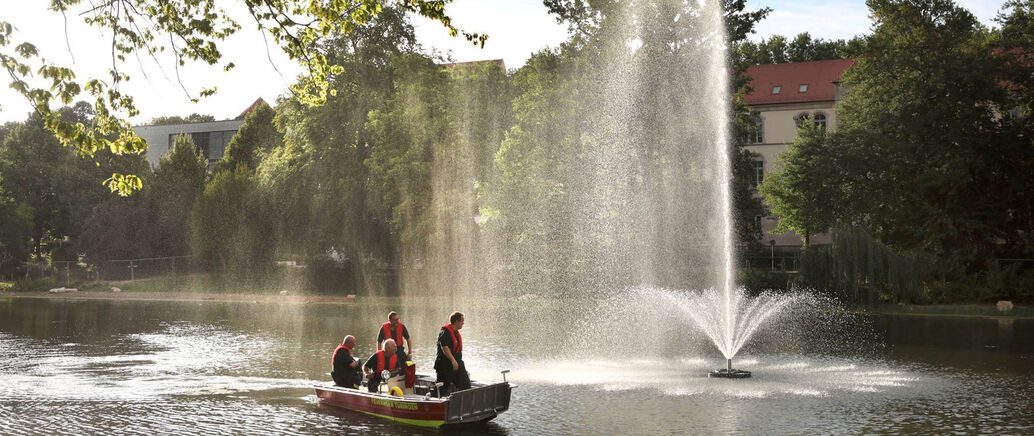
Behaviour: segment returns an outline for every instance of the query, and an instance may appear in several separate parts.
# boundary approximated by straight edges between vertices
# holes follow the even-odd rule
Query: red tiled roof
[[[261,97],[257,99],[247,108],[239,115],[234,120],[242,120],[250,113],[258,108],[262,105],[267,104]]]
[[[835,99],[835,82],[839,81],[842,74],[856,62],[851,59],[794,63],[755,65],[747,68],[746,75],[752,78],[748,85],[754,90],[744,96],[745,102],[749,105],[822,101],[830,101]],[[802,84],[808,84],[807,92],[798,92]],[[771,93],[776,85],[781,87],[780,93],[776,94]]]

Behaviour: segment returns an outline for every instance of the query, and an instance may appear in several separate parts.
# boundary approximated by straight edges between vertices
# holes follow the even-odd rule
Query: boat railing
[[[508,382],[501,382],[460,391],[454,392],[449,396],[446,412],[446,424],[456,424],[483,421],[495,417],[498,413],[508,410],[512,388]]]

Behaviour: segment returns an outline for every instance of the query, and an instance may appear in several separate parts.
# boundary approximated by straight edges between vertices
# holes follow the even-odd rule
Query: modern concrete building
[[[829,60],[812,62],[757,65],[749,67],[745,73],[751,78],[750,86],[754,89],[744,97],[745,102],[757,113],[756,128],[751,135],[747,149],[760,155],[761,159],[755,162],[755,182],[760,183],[766,173],[780,170],[778,157],[796,137],[796,130],[799,122],[814,122],[836,130],[837,122],[836,104],[841,96],[840,78],[842,74],[854,64],[854,60]],[[790,247],[803,245],[801,237],[795,233],[771,234],[778,221],[773,218],[764,218],[761,223],[765,242],[774,241],[776,246]],[[812,235],[811,244],[822,244],[831,242],[828,234]]]
[[[175,136],[182,134],[190,134],[196,144],[202,151],[208,160],[210,170],[215,162],[222,158],[231,139],[237,132],[243,123],[246,115],[265,102],[260,98],[253,103],[237,117],[231,120],[163,125],[152,125],[134,126],[134,131],[138,137],[142,138],[148,143],[147,160],[153,166],[157,166],[162,156],[168,153],[172,146]]]

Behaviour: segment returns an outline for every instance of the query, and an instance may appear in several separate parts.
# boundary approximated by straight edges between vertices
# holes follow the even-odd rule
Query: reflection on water
[[[731,432],[756,433],[845,432],[849,433],[950,432],[1031,433],[1034,429],[1034,383],[1027,377],[1034,368],[1034,324],[1031,320],[957,319],[922,317],[874,317],[872,324],[884,346],[863,356],[847,353],[831,355],[758,353],[737,358],[736,366],[755,372],[750,380],[707,379],[706,371],[724,365],[719,354],[700,356],[652,356],[640,349],[613,356],[543,355],[534,342],[516,341],[506,332],[470,329],[468,364],[475,378],[499,378],[498,369],[511,368],[510,379],[521,385],[514,391],[512,408],[487,427],[471,430],[469,434],[671,434]],[[0,299],[0,428],[4,434],[74,433],[248,434],[434,434],[438,431],[397,425],[361,414],[317,406],[309,386],[327,379],[330,352],[343,332],[375,332],[384,309],[325,305],[279,307],[244,303],[76,302]],[[430,368],[432,328],[414,323],[410,328],[415,337],[418,367]],[[368,339],[360,339],[359,356],[374,351]],[[539,338],[544,342],[571,338]]]

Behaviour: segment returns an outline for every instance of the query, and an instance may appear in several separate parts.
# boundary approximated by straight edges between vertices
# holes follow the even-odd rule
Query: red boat
[[[410,387],[406,387],[404,376],[393,377],[379,387],[379,392],[369,392],[365,385],[357,389],[338,386],[313,386],[320,404],[352,410],[407,424],[427,427],[460,426],[485,423],[509,408],[512,385],[505,381],[505,370],[504,381],[492,383],[472,383],[471,389],[455,392],[445,396],[437,395],[439,386],[432,375],[417,375]]]

